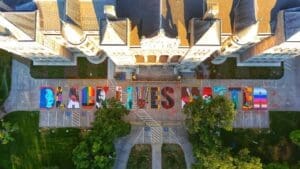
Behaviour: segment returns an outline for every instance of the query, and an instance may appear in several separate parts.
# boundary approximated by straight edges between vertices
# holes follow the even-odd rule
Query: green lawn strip
[[[7,82],[7,78],[6,71],[8,70],[4,69],[1,74],[0,79],[1,77],[0,84],[0,94],[1,92],[0,101],[0,106],[3,103],[8,96],[9,94],[9,90]]]
[[[86,58],[82,57],[78,58],[77,59],[77,66],[35,66],[31,63],[30,70],[31,76],[35,78],[86,78],[101,78],[99,79],[107,78],[107,60],[100,64],[93,64],[89,62]]]
[[[283,75],[284,69],[283,71],[283,66],[279,67],[247,67],[237,66],[236,59],[234,58],[228,58],[225,62],[219,65],[216,65],[212,64],[210,60],[206,60],[205,62],[202,62],[208,66],[210,73],[210,74],[209,78],[214,79],[280,79]]]
[[[39,118],[39,112],[14,112],[8,115],[3,119],[19,126],[19,130],[14,135],[15,141],[12,142],[6,145],[0,145],[0,168],[7,169],[15,168],[22,169],[44,168],[51,167],[57,168],[72,169],[74,168],[71,156],[73,148],[77,145],[80,140],[80,129],[63,129],[39,130],[38,124]],[[65,131],[68,130],[68,133]]]
[[[180,146],[176,144],[163,144],[162,147],[162,169],[186,169],[185,159],[184,154]]]
[[[127,165],[127,169],[151,169],[152,167],[152,158],[151,145],[147,144],[137,144],[139,145],[135,145],[131,150],[131,152],[128,161]]]
[[[287,162],[290,166],[294,166],[300,159],[300,148],[293,144],[289,138],[289,133],[296,129],[300,129],[300,112],[270,112],[270,129],[235,129],[231,132],[222,132],[222,139],[225,145],[232,147],[234,152],[239,152],[237,151],[243,148],[248,148],[253,155],[260,157],[263,163],[266,164],[273,162]]]
[[[0,50],[0,105],[3,103],[8,96],[9,94],[11,82],[11,71],[12,59],[12,55],[9,53],[2,50]]]
[[[99,64],[92,64],[85,59],[87,58],[78,58],[78,69],[79,69],[78,73],[80,78],[106,78],[107,76],[107,58],[103,63]]]

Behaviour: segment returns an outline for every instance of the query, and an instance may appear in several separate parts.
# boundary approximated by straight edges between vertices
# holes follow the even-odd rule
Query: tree
[[[186,125],[191,138],[192,143],[195,137],[197,143],[200,141],[208,145],[219,145],[220,139],[218,139],[220,133],[222,129],[228,130],[232,130],[233,123],[236,113],[233,106],[232,102],[224,97],[218,96],[214,98],[209,102],[205,102],[201,97],[188,104],[184,108],[184,112],[187,116],[186,121]]]
[[[197,149],[193,152],[195,152],[195,156],[197,160],[197,164],[196,162],[193,166],[194,169],[233,169],[234,167],[233,163],[233,159],[229,153],[225,151],[228,151],[226,150],[222,151],[212,150],[204,153],[199,149]]]
[[[244,149],[240,150],[237,156],[237,157],[234,158],[233,162],[236,167],[236,169],[262,169],[262,163],[261,163],[259,158],[251,156],[250,155],[250,151],[247,149]]]
[[[235,118],[236,114],[233,103],[229,100],[221,96],[217,96],[209,102],[205,102],[201,97],[188,104],[184,108],[184,113],[187,115],[186,122],[187,129],[190,136],[190,139],[193,145],[194,154],[196,158],[196,162],[192,168],[199,169],[262,169],[262,165],[259,158],[253,157],[249,155],[250,152],[246,149],[242,149],[235,157],[229,148],[223,146],[220,138],[220,134],[221,130],[231,131],[233,127],[233,122]]]
[[[233,106],[232,102],[224,97],[220,96],[217,96],[210,101],[212,102],[206,102],[201,98],[199,98],[185,106],[184,108],[184,112],[187,116],[186,124],[187,124],[190,133],[196,133],[204,127],[209,128],[214,130],[219,129],[224,129],[229,131],[232,130],[232,126],[236,113]]]
[[[241,149],[237,156],[233,156],[228,148],[224,147],[221,148],[223,149],[211,149],[210,151],[206,151],[202,152],[204,150],[200,149],[196,149],[195,154],[197,161],[197,163],[192,167],[195,169],[262,169],[262,163],[261,163],[259,158],[255,157],[249,155],[249,150],[247,149]]]
[[[293,143],[299,146],[300,146],[300,130],[295,130],[291,132],[289,136]]]
[[[10,124],[12,123],[6,122],[2,119],[0,119],[0,143],[3,144],[8,144],[10,142],[14,141],[14,139],[12,135],[12,134],[18,130],[18,127],[15,125]]]
[[[130,112],[119,102],[114,99],[109,99],[103,106],[103,108],[95,112],[95,120],[93,123],[93,127],[92,129],[83,140],[73,151],[73,161],[77,169],[105,169],[112,168],[113,166],[116,155],[114,147],[114,142],[116,138],[123,136],[129,133],[130,129],[130,124],[121,119]]]

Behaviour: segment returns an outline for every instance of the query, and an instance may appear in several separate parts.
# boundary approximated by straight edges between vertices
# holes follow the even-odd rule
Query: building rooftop
[[[190,23],[191,35],[191,45],[219,45],[221,44],[220,25],[221,20],[213,20],[205,21],[198,18],[193,18]]]
[[[11,0],[17,3],[5,4],[12,9],[1,12],[0,19],[1,25],[5,28],[1,33],[7,35],[12,39],[23,43],[35,41],[39,43],[41,48],[48,50],[47,55],[56,55],[61,56],[57,46],[64,46],[71,54],[66,56],[79,56],[83,55],[94,56],[101,47],[111,58],[115,58],[114,62],[119,62],[123,64],[146,63],[158,63],[162,62],[181,63],[183,69],[188,69],[191,63],[199,63],[213,54],[216,50],[225,55],[231,55],[235,52],[241,53],[240,49],[244,49],[251,46],[252,50],[240,60],[246,59],[284,42],[299,41],[300,23],[296,21],[300,16],[299,8],[284,10],[288,8],[300,6],[300,0],[180,0],[45,0],[25,1]],[[172,56],[181,56],[176,62],[172,62]],[[140,61],[135,56],[142,56],[144,61]],[[279,11],[284,11],[277,20]],[[37,57],[44,52],[36,52]],[[263,40],[266,37],[272,37]]]
[[[60,17],[63,14],[64,4],[63,2],[57,2],[53,0],[49,0],[47,1],[43,0],[39,0],[35,3],[37,3],[37,7],[39,10],[40,17],[39,24],[41,30],[44,31],[60,31],[61,28]]]
[[[119,45],[125,45],[127,44],[127,40],[128,34],[127,36],[128,29],[127,31],[129,23],[127,19],[117,20],[110,20],[106,19],[108,20],[103,20],[103,22],[101,22],[102,26],[101,31],[101,40],[100,44],[103,45],[114,45],[112,44]]]
[[[100,20],[106,18],[106,15],[104,13],[104,5],[114,5],[114,0],[109,0],[105,1],[99,0],[69,0],[65,2],[64,1],[48,0],[36,0],[37,6],[40,12],[40,24],[41,30],[46,31],[60,31],[61,24],[61,20],[71,20],[78,25],[85,31],[100,31]]]
[[[117,2],[117,13],[118,17],[128,17],[131,21],[132,26],[131,29],[131,44],[139,45],[139,39],[143,36],[148,37],[152,37],[158,34],[161,28],[163,28],[166,36],[173,38],[178,37],[180,40],[182,46],[189,46],[188,29],[189,20],[193,18],[193,17],[200,18],[203,16],[203,0],[187,0],[183,1],[179,0],[162,0],[162,11],[160,16],[160,0],[123,0]],[[160,18],[161,20],[161,26],[160,23]]]
[[[7,12],[3,14],[5,19],[6,19],[15,26],[21,30],[28,36],[33,40],[34,38],[35,40],[36,26],[36,12]],[[15,37],[19,40],[26,40],[19,37]]]

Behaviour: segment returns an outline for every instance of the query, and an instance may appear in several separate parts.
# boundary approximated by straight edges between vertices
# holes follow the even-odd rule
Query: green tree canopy
[[[195,142],[197,144],[201,142],[207,146],[211,147],[216,145],[220,145],[219,135],[222,129],[228,130],[232,130],[233,122],[236,115],[236,111],[234,109],[232,102],[224,97],[218,96],[214,98],[209,102],[205,102],[201,97],[188,104],[184,108],[184,112],[187,116],[186,120],[186,124],[188,131],[190,134],[191,142]]]
[[[220,134],[221,130],[231,131],[233,127],[233,123],[236,115],[236,111],[234,110],[233,103],[229,100],[222,96],[217,96],[209,102],[205,101],[201,98],[199,98],[188,104],[184,108],[184,112],[187,116],[186,121],[187,130],[190,135],[190,141],[192,142],[194,154],[196,158],[196,162],[192,168],[199,169],[262,169],[262,165],[259,158],[254,157],[250,156],[250,152],[246,149],[241,150],[235,157],[229,148],[223,146],[220,138]]]
[[[129,133],[130,129],[130,124],[121,119],[130,112],[119,102],[114,99],[108,99],[105,104],[103,108],[95,112],[95,120],[93,123],[93,127],[91,131],[87,135],[84,139],[73,151],[73,160],[75,165],[77,169],[108,169],[113,167],[114,161],[116,155],[114,146],[114,142],[117,138],[125,135]]]
[[[0,143],[3,144],[7,144],[12,141],[14,141],[14,139],[12,135],[12,134],[18,130],[18,127],[15,125],[10,124],[12,123],[6,122],[2,119],[0,119]]]
[[[299,146],[300,146],[300,130],[295,130],[291,132],[289,136],[293,143],[294,143]]]
[[[186,124],[187,124],[190,133],[196,133],[200,131],[203,127],[213,129],[224,129],[229,131],[232,130],[233,122],[236,115],[236,111],[234,110],[233,103],[229,100],[224,97],[220,96],[218,96],[214,98],[209,102],[205,102],[201,97],[197,99],[185,106],[184,111],[184,112],[187,116]]]

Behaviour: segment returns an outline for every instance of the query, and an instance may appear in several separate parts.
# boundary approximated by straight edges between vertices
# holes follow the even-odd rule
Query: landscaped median
[[[136,146],[135,144],[131,150],[131,152],[128,161],[127,165],[127,169],[151,169],[152,167],[152,156],[151,145],[149,144],[137,144]]]
[[[163,144],[162,147],[162,169],[186,169],[186,166],[185,159],[183,151],[179,145],[175,144]]]

